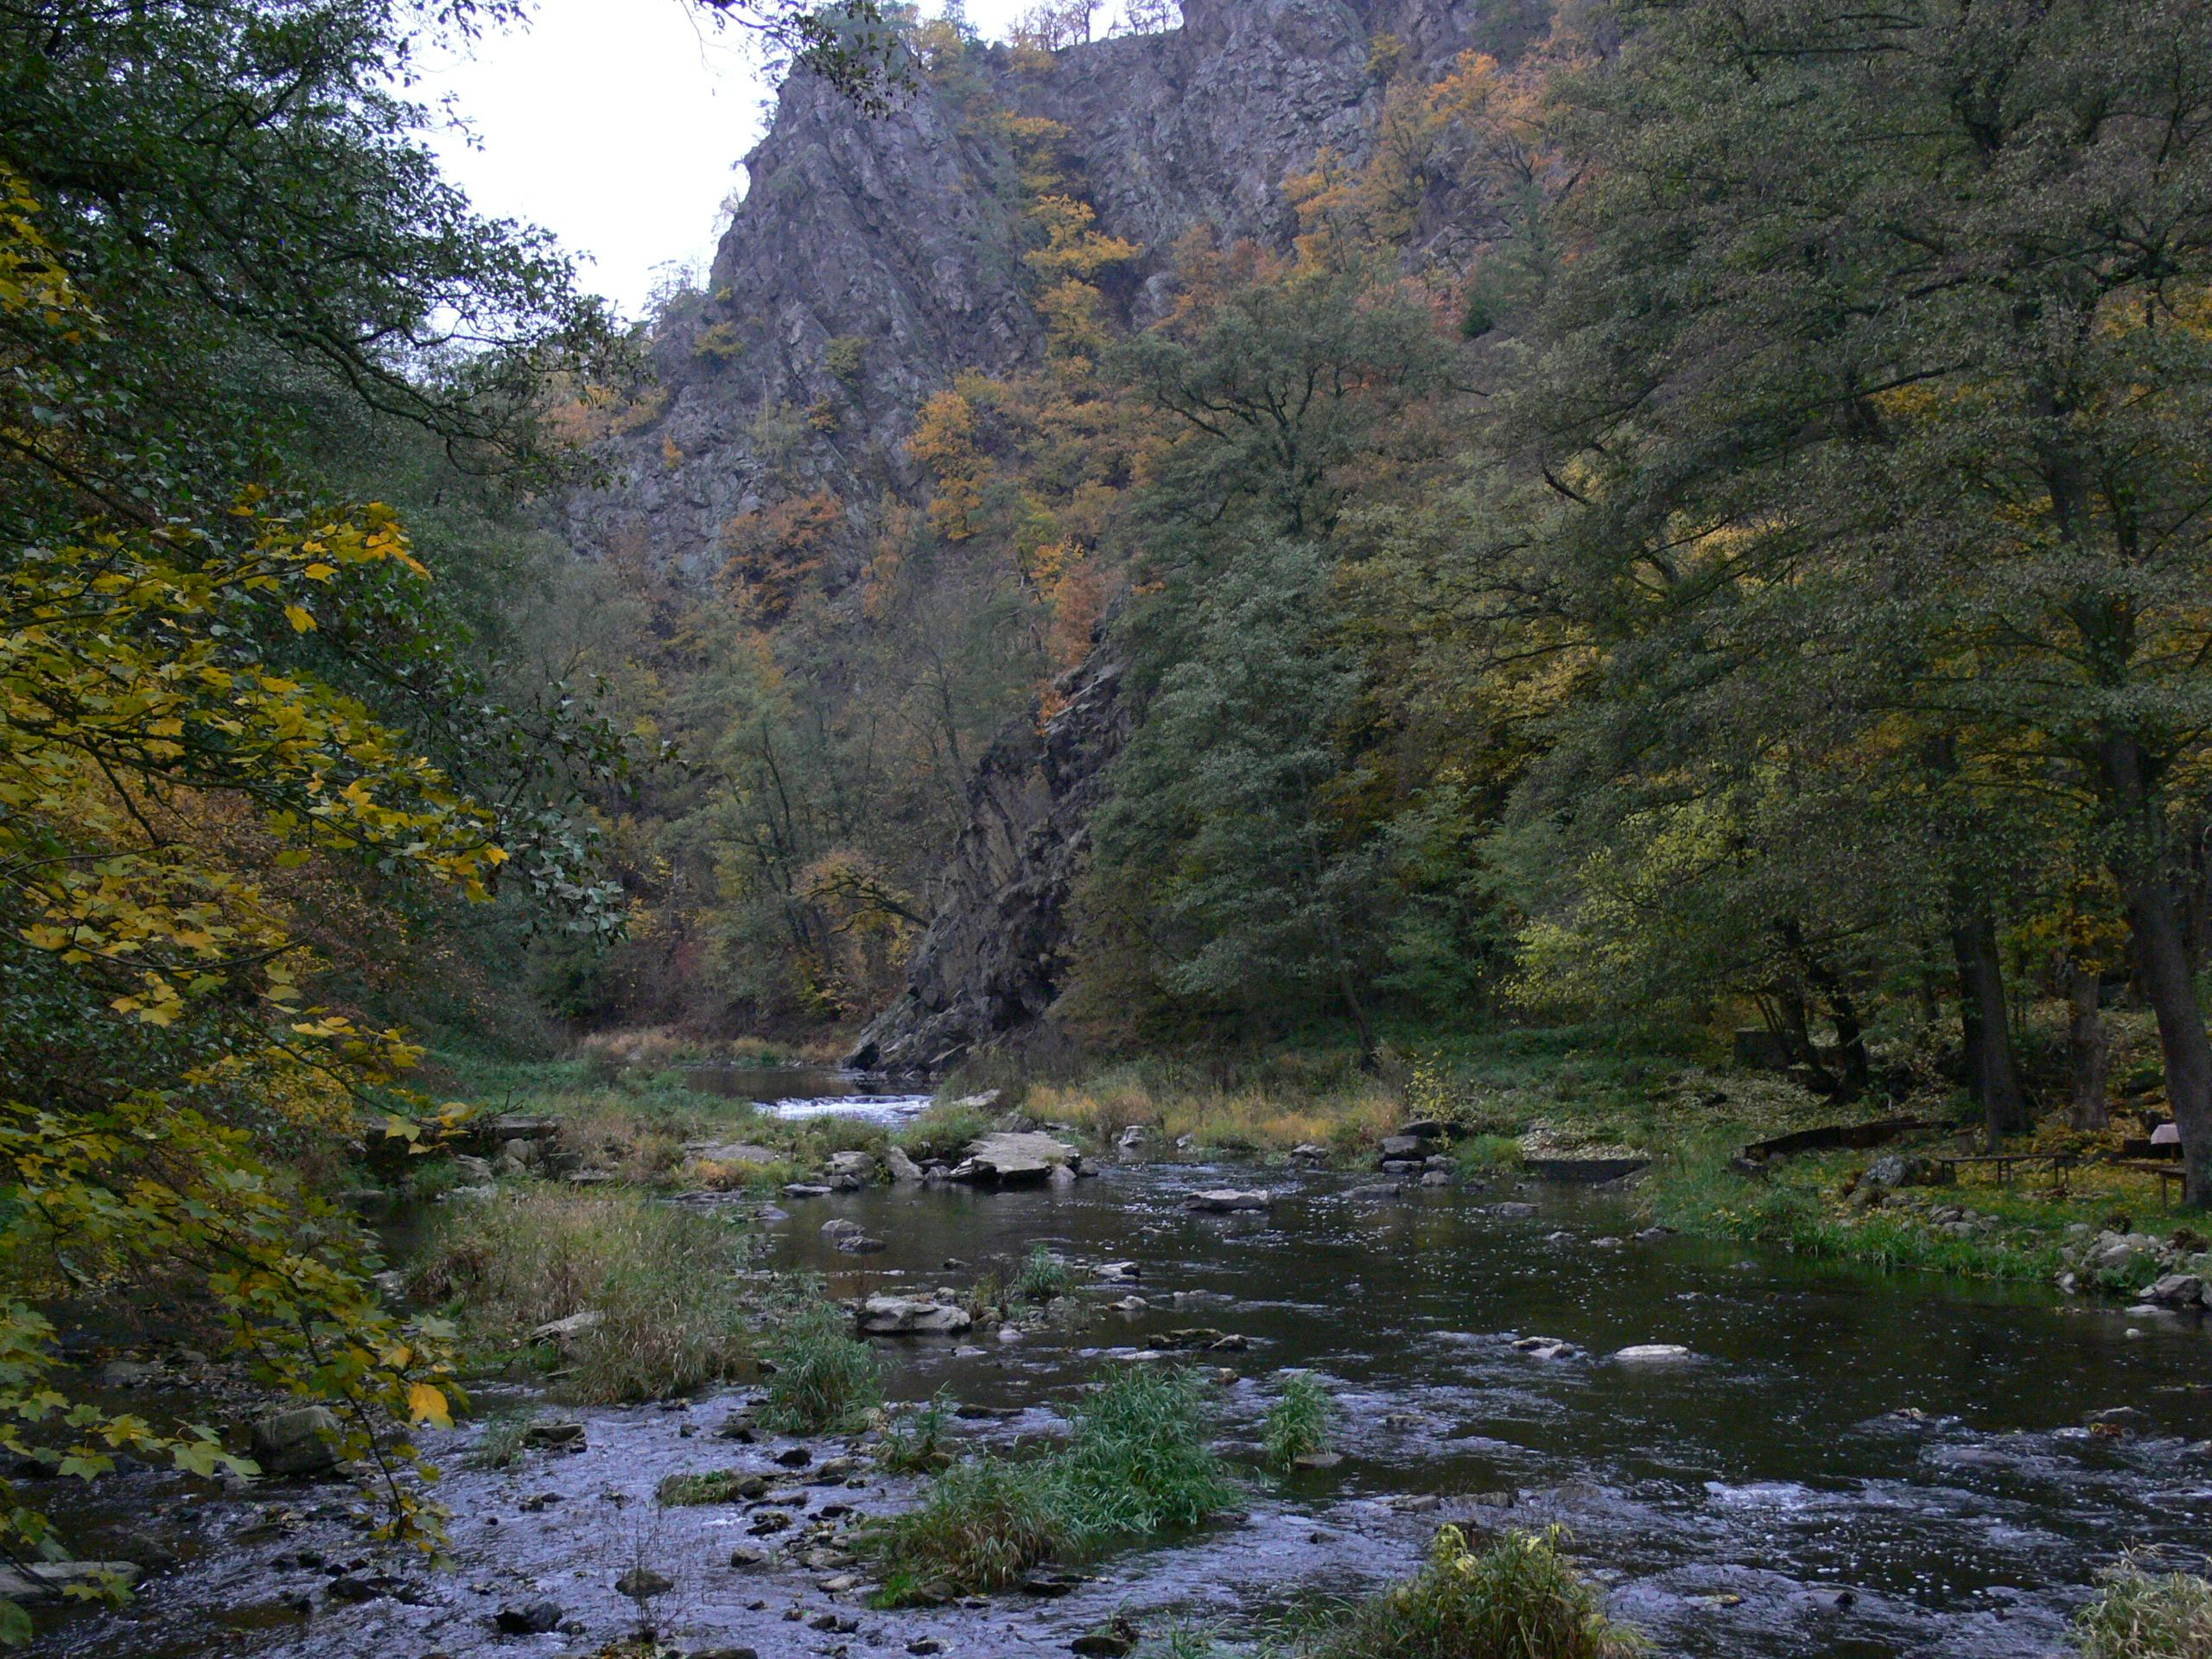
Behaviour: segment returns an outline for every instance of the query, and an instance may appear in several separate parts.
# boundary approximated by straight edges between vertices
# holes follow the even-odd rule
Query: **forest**
[[[744,1433],[877,1434],[883,1466],[938,1484],[862,1547],[882,1608],[1005,1589],[1136,1539],[1202,1530],[1243,1491],[1206,1449],[1204,1370],[1089,1393],[1044,1459],[943,1453],[950,1395],[891,1390],[822,1278],[897,1336],[849,1260],[734,1243],[671,1195],[806,1202],[823,1174],[943,1185],[995,1137],[1065,1135],[1048,1190],[1140,1146],[1278,1171],[1370,1165],[1442,1192],[1500,1191],[1557,1160],[1649,1168],[1638,1222],[1751,1249],[2129,1298],[2152,1325],[2212,1301],[2201,1211],[2212,1199],[2212,9],[2189,0],[1935,0],[1866,10],[1792,0],[1350,4],[1358,123],[1263,181],[1268,234],[1160,207],[1073,121],[1093,71],[1200,34],[1199,6],[1039,4],[995,40],[955,4],[689,0],[700,28],[747,41],[785,85],[778,123],[839,122],[890,155],[918,128],[979,182],[949,236],[991,266],[1020,308],[937,358],[823,297],[793,365],[736,288],[751,212],[803,175],[758,166],[716,259],[620,318],[548,232],[484,213],[439,172],[416,60],[528,23],[519,0],[0,0],[0,1642],[48,1641],[47,1589],[86,1605],[57,1653],[140,1653],[118,1573],[71,1574],[70,1492],[141,1478],[249,1486],[274,1469],[245,1402],[297,1407],[366,1495],[359,1547],[467,1554],[436,1464],[493,1436],[471,1402],[550,1375],[591,1408],[760,1382]],[[906,1085],[912,1119],[718,1116],[682,1074],[832,1065],[1036,874],[963,887],[1022,766],[1061,766],[1105,687],[1114,710],[1077,823],[1004,831],[1061,873],[1035,938],[994,941],[1050,1001]],[[1468,1521],[1394,1590],[1292,1646],[1475,1659],[1637,1651],[1548,1525],[1487,1537]],[[2054,1620],[2090,1656],[2208,1651],[2212,1589],[2086,1522]],[[1076,1300],[1064,1239],[1011,1234],[973,1316],[1031,1340]],[[1335,1467],[1325,1359],[1285,1371],[1252,1442],[1284,1482]],[[113,1387],[116,1364],[185,1346],[227,1379],[204,1407]],[[1777,1129],[1830,1135],[1808,1162],[1739,1155]],[[712,503],[710,538],[678,545],[657,503]],[[1560,1623],[1541,1643],[1500,1610],[1525,1592]],[[639,1591],[626,1653],[667,1654]],[[1474,12],[1497,49],[1436,48]]]

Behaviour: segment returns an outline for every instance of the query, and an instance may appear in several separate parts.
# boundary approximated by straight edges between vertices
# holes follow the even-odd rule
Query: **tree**
[[[1929,6],[1872,15],[1784,0],[1755,8],[1693,3],[1630,8],[1621,56],[1573,82],[1567,141],[1592,177],[1576,211],[1577,255],[1542,302],[1538,363],[1504,413],[1550,503],[1538,533],[1565,603],[1605,646],[1612,750],[1583,745],[1598,778],[1654,779],[1725,729],[1738,747],[1862,744],[1891,732],[1890,777],[1934,776],[1929,799],[1971,796],[1972,810],[1929,818],[1920,834],[1947,874],[1948,911],[1987,1055],[2003,995],[1986,969],[1991,870],[2027,865],[2081,812],[2121,893],[2138,971],[2157,1012],[2194,1204],[2212,1200],[2212,1066],[2183,934],[2177,797],[2206,729],[2202,592],[2212,552],[2202,510],[2212,377],[2201,297],[2212,270],[2212,79],[2203,72],[2212,19],[2156,5]]]

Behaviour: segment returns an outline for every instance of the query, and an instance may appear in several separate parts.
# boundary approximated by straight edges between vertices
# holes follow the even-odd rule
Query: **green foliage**
[[[1300,1458],[1328,1452],[1338,1408],[1322,1379],[1308,1370],[1287,1374],[1276,1399],[1269,1409],[1262,1431],[1264,1456],[1268,1465],[1282,1474],[1293,1470]]]
[[[534,1407],[502,1411],[489,1417],[467,1457],[472,1466],[496,1471],[512,1469],[521,1461],[530,1430],[539,1420],[541,1412]]]
[[[779,1311],[761,1351],[768,1373],[760,1422],[772,1430],[797,1434],[855,1430],[882,1402],[882,1362],[874,1349],[852,1333],[850,1315],[826,1302],[806,1299]]]
[[[1455,1525],[1440,1530],[1427,1566],[1414,1578],[1361,1606],[1313,1649],[1318,1659],[1621,1659],[1647,1650],[1640,1636],[1606,1619],[1600,1599],[1560,1553],[1567,1535],[1556,1527],[1541,1534],[1507,1532],[1480,1549]]]
[[[950,1458],[946,1447],[953,1428],[954,1413],[950,1399],[942,1392],[924,1403],[893,1412],[887,1420],[876,1452],[877,1460],[893,1473],[914,1474],[942,1467]]]
[[[2212,1653],[2212,1583],[2201,1574],[2159,1571],[2155,1557],[2131,1554],[2098,1573],[2100,1592],[2076,1617],[2073,1645],[2084,1659],[2202,1659]]]
[[[656,1490],[656,1502],[664,1507],[704,1507],[730,1504],[742,1501],[748,1484],[759,1481],[760,1476],[741,1471],[729,1470],[673,1475],[662,1479]]]
[[[963,1460],[938,1476],[918,1506],[878,1526],[868,1541],[885,1573],[885,1605],[946,1592],[988,1591],[1006,1587],[1040,1561],[1079,1560],[1117,1543],[1195,1529],[1235,1502],[1238,1489],[1209,1444],[1210,1419],[1202,1382],[1193,1374],[1158,1366],[1133,1369],[1092,1389],[1075,1408],[1069,1440],[1058,1449],[1027,1460],[995,1457]]]
[[[1047,1302],[1067,1294],[1073,1283],[1073,1271],[1065,1261],[1040,1244],[1026,1258],[1010,1288],[1017,1298],[1039,1303]]]
[[[467,1344],[487,1356],[519,1351],[539,1326],[588,1313],[598,1318],[563,1342],[566,1390],[579,1400],[596,1402],[658,1398],[728,1378],[750,1354],[756,1317],[741,1286],[751,1256],[747,1235],[724,1217],[658,1203],[635,1192],[531,1186],[503,1191],[496,1198],[448,1205],[412,1269],[416,1294],[452,1306]]]

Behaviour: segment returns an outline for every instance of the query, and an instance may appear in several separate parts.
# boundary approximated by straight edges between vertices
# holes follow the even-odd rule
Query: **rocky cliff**
[[[1087,821],[1103,794],[1105,769],[1124,745],[1129,725],[1119,664],[1103,651],[1060,683],[1065,703],[1043,728],[1009,732],[981,761],[970,785],[968,823],[950,860],[938,907],[910,966],[908,988],[870,1027],[849,1058],[856,1067],[913,1072],[936,1071],[963,1053],[1029,1027],[1049,1013],[1068,978],[1072,900],[1089,843]]]
[[[767,137],[746,160],[750,188],[720,247],[703,291],[664,319],[655,345],[660,387],[641,418],[605,447],[606,483],[569,504],[570,537],[587,555],[620,551],[695,578],[719,568],[723,525],[790,494],[833,490],[855,511],[916,483],[902,445],[919,403],[965,367],[998,372],[1038,358],[1044,342],[1021,261],[1022,206],[1001,131],[976,112],[995,108],[1057,121],[1067,129],[1076,182],[1099,213],[1099,230],[1142,245],[1146,256],[1118,297],[1140,324],[1162,303],[1160,277],[1176,240],[1195,226],[1283,246],[1296,227],[1281,183],[1329,148],[1355,164],[1364,159],[1384,95],[1374,54],[1383,36],[1402,43],[1406,72],[1434,79],[1469,48],[1513,55],[1543,24],[1546,0],[1187,0],[1180,29],[1068,48],[1047,68],[1020,67],[1002,48],[976,52],[960,77],[924,81],[880,119],[861,114],[820,82],[796,76],[783,87]]]
[[[860,570],[865,518],[881,499],[918,493],[903,445],[921,403],[964,368],[1001,373],[1040,359],[1045,340],[1023,261],[1026,204],[1001,111],[1059,123],[1069,182],[1097,210],[1099,231],[1143,245],[1144,256],[1107,296],[1134,327],[1164,310],[1172,249],[1193,227],[1284,248],[1298,227],[1282,185],[1329,149],[1354,167],[1366,160],[1387,93],[1378,61],[1433,81],[1471,48],[1511,58],[1546,25],[1551,0],[1186,0],[1179,30],[1069,48],[1045,66],[987,48],[925,79],[888,116],[871,119],[817,82],[796,78],[783,88],[768,136],[746,161],[751,182],[704,288],[661,319],[655,342],[661,385],[605,445],[606,484],[571,501],[569,528],[575,545],[696,583],[721,568],[726,524],[797,495],[833,494],[845,504],[855,535],[820,577],[831,602]],[[853,1057],[865,1066],[928,1071],[1033,1022],[1051,1007],[1066,976],[1071,902],[1087,845],[1086,822],[1128,728],[1118,667],[1101,658],[1065,686],[1065,704],[1040,733],[1027,721],[993,747],[971,781],[968,816],[906,993],[874,1025]],[[1428,202],[1416,245],[1462,220],[1456,201]]]

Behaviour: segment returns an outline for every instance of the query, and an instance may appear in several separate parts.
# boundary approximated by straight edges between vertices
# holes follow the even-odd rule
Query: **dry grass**
[[[1405,1109],[1396,1091],[1385,1083],[1368,1077],[1338,1082],[1324,1091],[1265,1082],[1222,1088],[1200,1078],[1148,1078],[1140,1067],[1116,1067],[1075,1084],[1034,1084],[1024,1102],[1026,1110],[1045,1121],[1069,1124],[1109,1143],[1132,1125],[1150,1128],[1171,1143],[1185,1136],[1202,1148],[1231,1151],[1282,1151],[1304,1143],[1328,1144],[1348,1153],[1372,1146],[1397,1125]]]
[[[2074,1643],[2083,1659],[2212,1659],[2212,1582],[2193,1573],[2158,1571],[2159,1563],[2149,1555],[2130,1554],[2099,1574],[2100,1594],[2077,1618]]]

